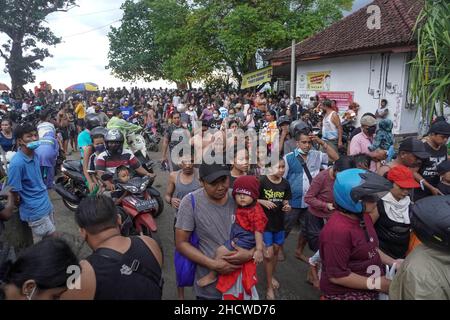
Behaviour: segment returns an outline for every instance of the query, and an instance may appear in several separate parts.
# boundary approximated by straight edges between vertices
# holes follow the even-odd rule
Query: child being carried
[[[235,181],[232,193],[238,207],[235,216],[235,222],[232,227],[229,240],[223,245],[216,250],[215,259],[220,260],[226,255],[235,250],[233,244],[238,247],[248,250],[256,248],[253,258],[255,263],[260,264],[263,260],[263,251],[264,247],[263,236],[267,222],[268,221],[263,209],[257,201],[259,197],[259,182],[257,178],[253,176],[242,176]],[[212,271],[197,281],[198,286],[203,287],[207,286],[215,282],[217,276],[216,272]]]

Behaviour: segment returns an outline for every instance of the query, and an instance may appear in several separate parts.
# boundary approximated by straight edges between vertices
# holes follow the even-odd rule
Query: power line
[[[73,17],[77,17],[88,16],[98,14],[114,11],[121,10],[120,8],[114,8],[116,9],[111,9],[100,11],[94,12],[83,14],[76,15],[72,15]]]
[[[61,37],[65,39],[78,36],[82,35],[98,30],[105,28],[117,22],[119,22],[123,19],[119,19],[107,24],[93,29],[78,33],[70,35],[64,36]]]

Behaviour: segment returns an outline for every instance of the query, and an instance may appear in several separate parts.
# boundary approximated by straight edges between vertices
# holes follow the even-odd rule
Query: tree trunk
[[[16,99],[22,99],[26,93],[26,92],[23,86],[27,83],[25,77],[25,65],[23,57],[22,42],[23,38],[18,39],[14,39],[13,42],[10,56],[7,62],[8,66],[8,70],[11,80],[12,87],[11,89]]]

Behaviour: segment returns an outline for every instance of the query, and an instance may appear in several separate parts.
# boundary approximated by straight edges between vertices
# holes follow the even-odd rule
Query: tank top
[[[188,194],[201,188],[201,186],[195,170],[194,172],[194,176],[192,182],[188,184],[183,184],[181,181],[181,171],[179,171],[177,175],[175,186],[174,197],[180,199],[181,199]],[[175,213],[176,214],[177,210]]]
[[[331,120],[331,119],[335,113],[334,111],[333,111],[323,119],[323,127],[322,131],[323,139],[328,140],[336,140],[338,137],[338,130],[334,123]]]
[[[95,300],[160,300],[162,296],[162,292],[163,280],[161,267],[151,251],[142,239],[138,237],[130,237],[131,245],[127,252],[122,254],[112,249],[106,248],[99,248],[90,256],[86,259],[91,265],[95,273],[96,279],[96,287]]]

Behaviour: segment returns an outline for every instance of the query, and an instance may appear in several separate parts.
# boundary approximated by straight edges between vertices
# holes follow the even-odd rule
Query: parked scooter
[[[69,161],[64,161],[62,167],[62,176],[56,180],[55,185],[55,191],[60,195],[65,206],[75,213],[81,200],[89,194],[89,191],[85,183],[85,180],[83,174],[83,170],[81,162],[76,160],[71,160]]]

